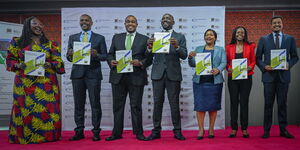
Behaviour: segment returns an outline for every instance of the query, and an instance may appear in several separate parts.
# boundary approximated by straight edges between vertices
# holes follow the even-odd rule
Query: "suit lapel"
[[[95,33],[91,32],[91,36],[89,41],[90,43],[94,43],[94,41],[92,41],[96,38],[94,38],[94,34]]]
[[[121,45],[122,50],[126,50],[125,42],[126,38],[126,31],[124,34],[123,32],[120,36],[120,40],[122,47]]]
[[[139,35],[136,31],[136,34],[134,40],[132,44],[131,51],[132,49],[132,54],[134,54],[136,50],[137,43],[139,42]]]
[[[286,48],[286,39],[287,41],[285,34],[282,33],[282,39],[280,47],[281,48],[283,49]]]
[[[81,33],[82,32],[78,33],[75,37],[74,41],[80,41],[80,37]]]
[[[271,34],[269,34],[268,38],[271,44],[272,49],[275,49],[276,45],[275,47],[275,43],[272,32]]]

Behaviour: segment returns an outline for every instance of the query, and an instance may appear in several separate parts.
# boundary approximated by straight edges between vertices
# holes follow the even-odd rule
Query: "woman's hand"
[[[215,75],[219,74],[220,72],[217,68],[213,68],[211,71],[212,74]]]
[[[196,52],[195,51],[191,51],[188,56],[188,58],[191,58],[196,56]]]
[[[24,70],[26,68],[26,64],[24,63],[19,63],[15,64],[15,66],[16,68]]]
[[[43,67],[45,68],[43,69],[47,69],[52,67],[51,63],[47,62],[46,62]]]

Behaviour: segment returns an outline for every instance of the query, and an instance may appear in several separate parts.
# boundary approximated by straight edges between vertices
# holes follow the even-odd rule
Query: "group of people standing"
[[[174,138],[180,140],[186,140],[182,133],[179,104],[179,97],[181,86],[182,76],[180,60],[188,59],[189,65],[195,68],[195,57],[197,53],[212,53],[212,66],[211,75],[200,76],[195,74],[193,78],[194,103],[199,129],[197,140],[204,139],[204,122],[205,112],[209,112],[209,123],[208,138],[214,138],[214,126],[217,115],[217,111],[221,109],[221,97],[224,79],[222,73],[225,67],[228,73],[228,85],[230,96],[231,123],[232,131],[228,137],[236,137],[238,129],[237,119],[238,115],[238,105],[240,104],[241,129],[244,138],[249,138],[247,130],[248,124],[248,109],[249,97],[252,85],[252,77],[256,63],[262,72],[264,86],[265,106],[263,138],[269,138],[272,121],[272,113],[275,94],[277,98],[280,129],[280,136],[288,138],[294,138],[286,129],[287,123],[287,116],[286,107],[288,87],[290,80],[290,69],[298,60],[295,39],[289,35],[282,33],[283,24],[281,16],[274,16],[271,20],[272,33],[259,39],[256,55],[255,50],[256,45],[248,41],[247,30],[243,27],[238,27],[234,30],[230,44],[226,46],[226,50],[222,47],[216,45],[217,33],[209,28],[204,35],[205,45],[199,47],[187,54],[185,35],[173,31],[174,17],[169,13],[162,15],[161,24],[164,32],[171,33],[170,43],[170,50],[168,54],[158,53],[152,53],[154,37],[150,38],[137,32],[136,29],[138,25],[137,18],[132,15],[126,16],[124,24],[127,32],[114,35],[108,54],[104,36],[90,31],[93,24],[92,18],[86,14],[80,15],[80,24],[82,32],[70,36],[68,45],[67,60],[71,62],[74,53],[73,46],[74,41],[91,42],[91,65],[79,65],[73,64],[70,78],[72,82],[75,108],[74,113],[74,119],[76,124],[75,135],[71,137],[69,141],[76,141],[84,138],[84,107],[86,100],[86,91],[88,91],[92,113],[93,136],[92,140],[97,142],[101,139],[100,135],[101,111],[100,97],[102,74],[100,61],[106,61],[111,69],[109,78],[112,88],[113,111],[114,123],[112,134],[104,140],[111,141],[122,138],[124,117],[124,109],[127,95],[129,94],[133,132],[138,140],[152,140],[161,138],[161,125],[163,105],[166,91],[171,110]],[[64,68],[60,49],[57,44],[48,40],[45,36],[43,30],[43,25],[36,17],[29,17],[25,21],[21,38],[14,38],[8,50],[7,63],[7,70],[16,72],[14,87],[14,97],[11,121],[9,131],[9,142],[25,144],[55,141],[59,140],[61,135],[60,92],[55,73],[64,74]],[[147,75],[146,68],[152,64],[151,77],[153,89],[154,108],[153,113],[153,126],[152,133],[146,138],[143,133],[142,116],[142,103],[144,87],[147,83]],[[46,53],[45,76],[39,77],[25,75],[24,51],[37,51]],[[132,50],[132,57],[133,73],[117,73],[116,50]],[[288,69],[278,71],[270,67],[270,50],[279,48],[287,50]],[[248,68],[248,78],[241,80],[231,80],[232,65],[231,61],[238,58],[247,58]]]

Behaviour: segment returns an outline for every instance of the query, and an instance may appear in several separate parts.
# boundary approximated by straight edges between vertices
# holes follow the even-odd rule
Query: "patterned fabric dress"
[[[8,49],[8,55],[6,59],[7,69],[9,71],[15,72],[15,77],[13,91],[13,103],[11,115],[11,119],[9,129],[9,142],[12,143],[29,144],[56,141],[60,139],[61,135],[61,124],[60,101],[60,91],[57,79],[56,73],[62,74],[65,72],[63,62],[61,58],[61,51],[59,46],[55,43],[50,41],[46,44],[34,45],[30,45],[22,49],[17,46],[17,42],[20,38],[15,38],[11,41],[11,45]],[[24,71],[13,66],[17,63],[24,62],[24,51],[33,51],[46,53],[46,62],[51,63],[52,68],[45,69],[45,76],[41,77],[24,75]]]

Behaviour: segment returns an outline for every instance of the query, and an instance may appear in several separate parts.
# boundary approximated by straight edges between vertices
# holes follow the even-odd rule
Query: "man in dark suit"
[[[174,129],[173,128],[174,138],[181,140],[185,140],[185,138],[181,132],[181,119],[179,105],[179,96],[181,87],[182,75],[181,70],[180,59],[186,59],[187,57],[186,41],[185,36],[181,34],[176,32],[172,29],[175,22],[173,16],[170,14],[164,14],[161,20],[161,24],[165,32],[171,33],[170,46],[170,50],[168,54],[157,53],[153,54],[151,53],[153,60],[153,64],[152,69],[151,76],[153,87],[154,106],[153,117],[153,122],[154,128],[151,135],[146,140],[152,140],[160,138],[161,124],[163,104],[164,102],[165,89],[167,90],[167,94],[171,110],[171,116]],[[151,50],[155,39],[151,37],[148,42],[148,49]]]
[[[137,20],[135,16],[130,15],[125,18],[125,27],[127,32],[114,35],[107,59],[108,64],[111,68],[109,81],[112,85],[113,105],[114,125],[111,137],[106,138],[107,141],[110,141],[122,138],[124,117],[124,110],[127,94],[129,93],[131,112],[132,124],[133,128],[133,132],[138,140],[144,140],[145,138],[143,134],[142,119],[142,102],[144,87],[147,83],[147,75],[146,68],[152,63],[146,58],[147,44],[148,37],[144,35],[137,33],[136,30],[138,24]],[[132,50],[132,58],[133,72],[127,73],[117,73],[116,67],[118,63],[116,59],[116,51],[125,49]]]
[[[280,136],[287,138],[295,138],[286,130],[287,122],[287,97],[288,89],[291,77],[290,69],[296,64],[299,58],[298,57],[296,49],[296,44],[295,40],[292,36],[282,33],[283,25],[281,16],[274,16],[271,20],[271,28],[273,32],[271,34],[261,37],[257,48],[256,57],[258,66],[262,72],[262,81],[264,85],[264,97],[265,101],[264,110],[264,133],[262,138],[269,138],[272,121],[273,103],[274,105],[275,94],[277,98],[278,110],[278,118],[280,130]],[[287,70],[275,70],[270,66],[271,60],[271,50],[275,49],[286,49],[287,55]]]
[[[102,112],[101,109],[100,98],[101,82],[102,78],[101,65],[100,61],[105,61],[107,56],[107,49],[104,36],[95,33],[90,30],[93,24],[92,18],[88,14],[83,14],[80,18],[80,24],[82,32],[69,36],[67,59],[72,63],[73,49],[73,43],[76,41],[87,42],[91,42],[91,58],[90,65],[78,65],[74,64],[72,67],[72,70],[70,78],[72,81],[74,100],[75,109],[74,118],[76,125],[75,131],[75,135],[69,139],[73,141],[79,140],[84,138],[84,118],[86,98],[86,90],[88,90],[92,113],[92,120],[93,130],[92,128],[93,136],[93,141],[97,141],[100,140],[100,125]]]

